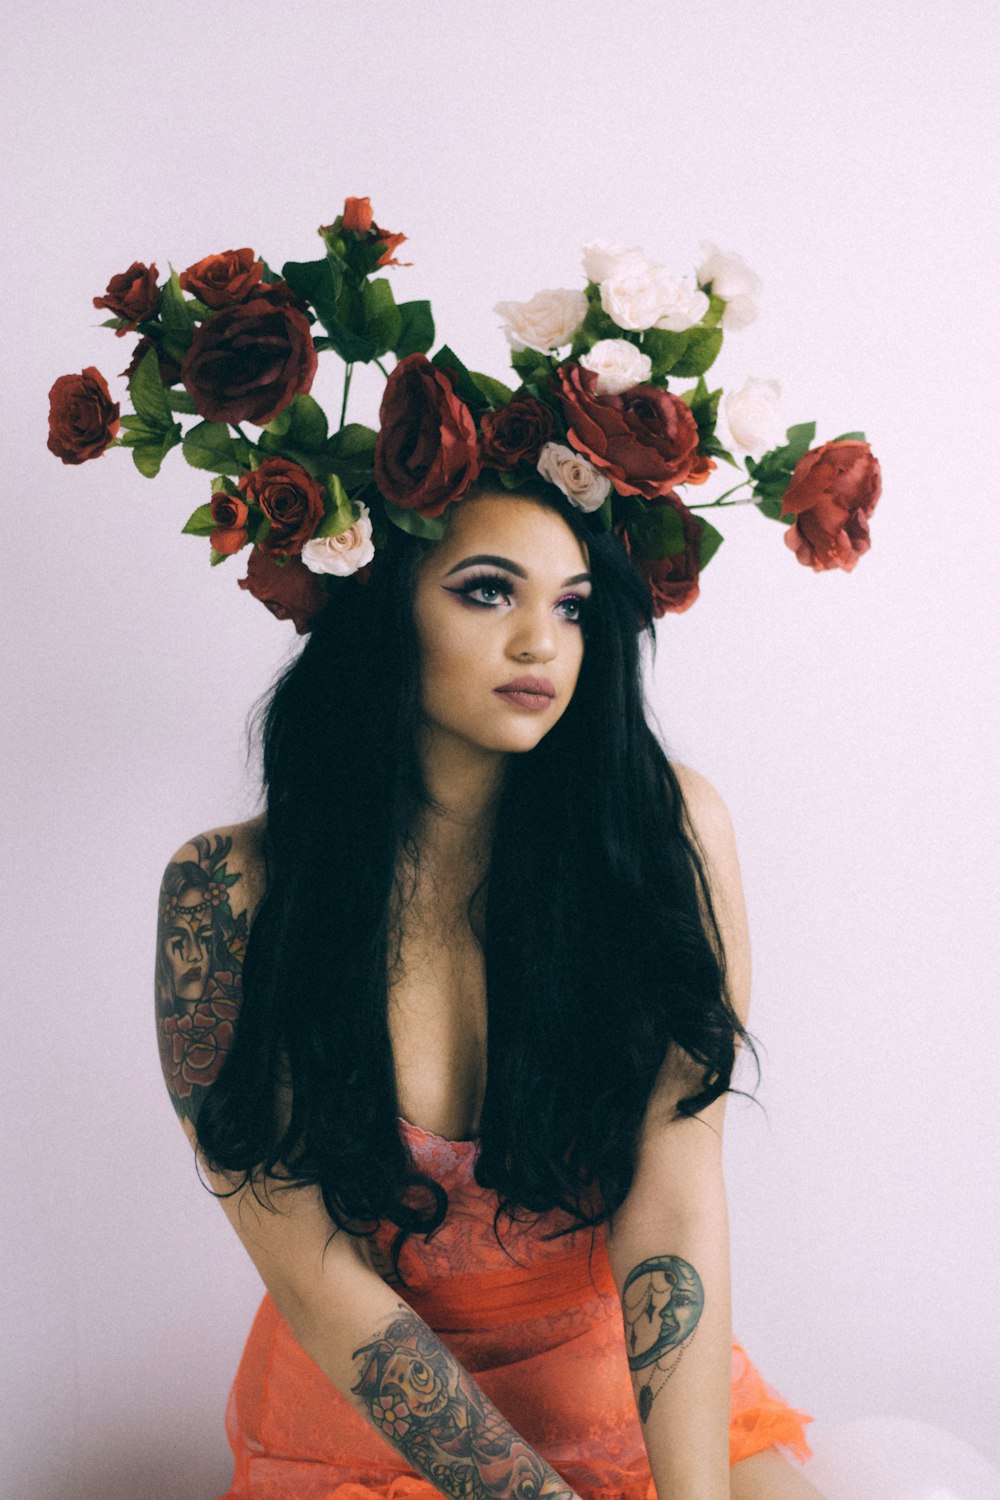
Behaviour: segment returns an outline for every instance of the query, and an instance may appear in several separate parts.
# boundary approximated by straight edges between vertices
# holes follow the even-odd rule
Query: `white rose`
[[[766,452],[780,444],[785,434],[778,408],[781,387],[777,380],[761,380],[750,377],[739,391],[725,396],[723,402],[725,420],[735,444],[749,453],[755,460],[759,460]]]
[[[375,551],[372,539],[372,530],[369,508],[362,503],[360,518],[344,531],[336,535],[314,538],[304,544],[301,555],[303,563],[314,573],[326,573],[344,577],[351,575],[373,560]]]
[[[588,307],[585,293],[579,290],[561,289],[548,289],[539,292],[527,302],[500,302],[493,309],[504,321],[504,331],[513,349],[529,348],[544,354],[555,352],[562,346],[570,344],[583,323]]]
[[[605,339],[595,343],[590,351],[580,357],[579,364],[597,374],[596,393],[603,395],[615,395],[649,380],[652,372],[652,360],[626,339]]]
[[[671,300],[656,321],[655,327],[676,332],[686,331],[701,322],[710,305],[708,296],[697,287],[690,276],[682,275],[671,279],[673,284]]]
[[[746,326],[758,316],[756,299],[762,288],[761,280],[741,256],[733,252],[722,252],[712,241],[701,241],[702,262],[697,271],[698,282],[702,285],[710,285],[713,292],[724,300],[727,305],[720,322],[724,329],[738,329]]]
[[[582,266],[588,282],[600,283],[623,273],[631,267],[644,265],[646,261],[644,253],[639,247],[627,246],[619,242],[597,240],[589,242],[582,247]]]
[[[620,328],[635,331],[642,331],[651,327],[670,304],[672,296],[672,279],[666,268],[654,262],[638,262],[625,265],[623,269],[600,283],[601,305],[605,312]]]
[[[543,478],[555,485],[581,510],[591,512],[600,508],[611,489],[610,480],[599,472],[593,464],[565,445],[549,442],[542,447],[536,467]]]

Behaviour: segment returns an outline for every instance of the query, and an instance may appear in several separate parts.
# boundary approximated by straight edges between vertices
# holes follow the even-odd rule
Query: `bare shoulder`
[[[187,1128],[194,1122],[203,1099],[219,1073],[234,1039],[242,998],[242,973],[251,924],[264,893],[263,820],[262,815],[242,823],[222,826],[194,836],[179,847],[166,863],[160,884],[155,963],[155,999],[158,1042],[165,1083],[176,1111]]]
[[[728,807],[718,789],[701,773],[688,766],[672,763],[684,800],[686,821],[693,834],[705,866],[714,908],[725,948],[733,1006],[745,1025],[750,998],[751,968],[750,938],[742,876],[735,831]]]

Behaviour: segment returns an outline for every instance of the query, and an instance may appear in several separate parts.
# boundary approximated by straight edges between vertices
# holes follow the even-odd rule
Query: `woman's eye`
[[[483,608],[496,608],[495,596],[510,597],[513,591],[510,582],[505,577],[497,576],[483,576],[469,580],[454,592],[473,605]],[[558,601],[560,607],[569,607],[569,612],[564,615],[570,623],[581,624],[586,601],[583,596],[571,595]],[[486,594],[486,599],[472,598],[476,594]]]

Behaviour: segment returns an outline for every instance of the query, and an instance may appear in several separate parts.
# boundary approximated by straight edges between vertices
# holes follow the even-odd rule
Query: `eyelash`
[[[471,594],[485,585],[494,585],[508,595],[512,592],[513,587],[506,576],[498,573],[485,573],[470,577],[461,587],[451,591],[462,597],[474,607],[485,609],[493,609],[498,606],[472,599]],[[563,597],[558,603],[575,603],[579,610],[577,619],[568,619],[569,624],[582,625],[588,599],[579,595],[572,594]]]

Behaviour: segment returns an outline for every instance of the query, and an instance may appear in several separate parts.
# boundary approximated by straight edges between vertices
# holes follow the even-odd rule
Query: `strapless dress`
[[[478,1140],[449,1140],[400,1119],[400,1130],[415,1167],[441,1182],[449,1197],[447,1216],[429,1242],[411,1234],[399,1262],[408,1286],[393,1288],[439,1335],[511,1424],[585,1500],[656,1500],[626,1358],[621,1307],[609,1264],[602,1227],[547,1241],[540,1233],[571,1222],[560,1210],[533,1224],[500,1224],[507,1255],[492,1231],[498,1196],[473,1180]],[[368,1423],[300,1347],[268,1294],[256,1314],[228,1400],[225,1430],[236,1461],[232,1483],[221,1500],[440,1500],[440,1491],[406,1464],[401,1454]],[[770,1446],[785,1448],[803,1463],[812,1454],[803,1429],[814,1418],[790,1405],[764,1379],[739,1343],[732,1344],[730,1464]],[[385,1256],[397,1229],[384,1223],[372,1240],[378,1254]]]

